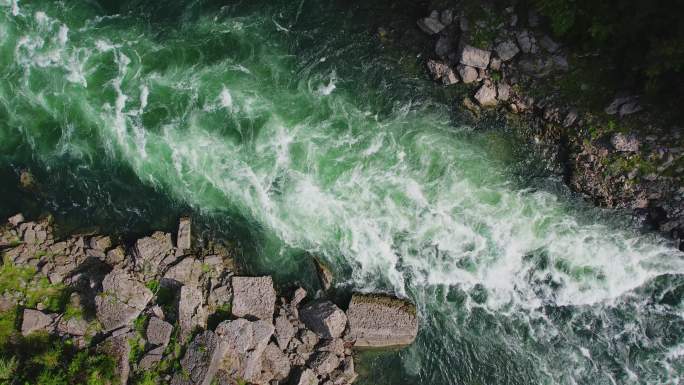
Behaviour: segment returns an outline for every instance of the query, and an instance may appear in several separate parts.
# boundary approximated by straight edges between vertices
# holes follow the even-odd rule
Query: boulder
[[[332,302],[326,300],[324,301],[315,301],[307,305],[301,309],[300,314],[302,320],[308,328],[324,338],[336,338],[342,335],[346,327],[347,322],[347,318],[344,312]]]
[[[296,332],[296,328],[285,315],[281,315],[275,318],[275,330],[276,340],[281,349],[285,350],[287,347],[290,341],[294,336]]]
[[[25,220],[23,214],[19,213],[13,216],[8,219],[9,224],[13,227],[15,227],[24,222]]]
[[[438,80],[442,79],[446,75],[449,70],[448,65],[442,62],[430,59],[427,63],[427,67],[433,78],[433,79]],[[318,258],[314,258],[314,263],[318,266],[319,262]]]
[[[159,346],[146,353],[142,358],[138,364],[138,368],[144,370],[148,370],[152,369],[157,366],[157,365],[162,359],[165,348],[163,346]]]
[[[333,353],[329,352],[318,352],[311,360],[308,365],[314,372],[321,376],[326,376],[333,372],[336,368],[340,366],[341,360],[338,356]]]
[[[268,384],[274,381],[278,382],[286,379],[290,375],[291,366],[288,358],[274,343],[269,343],[264,350],[262,357],[261,370],[260,378],[253,383],[262,384]]]
[[[56,315],[52,314],[46,314],[40,311],[31,309],[24,309],[21,329],[22,335],[26,336],[32,333],[40,331],[47,332],[53,332],[55,325]]]
[[[450,38],[446,36],[441,36],[437,41],[435,45],[435,54],[444,59],[448,57],[450,53],[454,50],[453,44]]]
[[[195,327],[205,327],[206,325],[208,315],[203,307],[203,294],[201,289],[193,285],[183,285],[180,291],[180,297],[178,309],[178,316],[180,331],[181,341],[187,341]]]
[[[271,276],[259,277],[239,277],[235,276],[231,279],[233,292],[232,313],[235,317],[263,319],[272,322],[275,307],[276,295]]]
[[[106,332],[113,330],[126,325],[130,325],[135,318],[144,310],[147,304],[153,298],[153,292],[140,282],[136,280],[127,272],[121,269],[115,268],[105,277],[102,283],[103,290],[95,299],[97,317]]]
[[[455,16],[453,10],[449,9],[444,9],[440,14],[440,21],[443,25],[447,26],[451,24],[454,20]]]
[[[526,30],[523,30],[517,34],[516,38],[519,46],[522,52],[528,54],[534,54],[538,52],[538,49],[536,40],[532,33]]]
[[[474,96],[475,100],[483,107],[491,107],[496,106],[497,102],[497,91],[495,86],[490,82],[486,81],[478,90]]]
[[[438,33],[442,31],[446,26],[440,22],[438,18],[426,17],[418,20],[417,24],[418,24],[419,28],[429,35],[433,35]]]
[[[391,296],[378,294],[353,294],[347,313],[349,321],[349,328],[350,337],[356,340],[355,347],[377,347],[402,346],[410,344],[415,340],[418,330],[418,320],[415,305],[405,300]]]
[[[77,317],[71,318],[61,318],[57,325],[57,332],[61,335],[80,336],[84,336],[88,331],[89,324],[83,318]]]
[[[121,384],[126,384],[130,373],[129,359],[130,355],[130,340],[135,338],[135,333],[131,332],[127,332],[116,335],[113,335],[97,345],[97,352],[114,358],[115,364],[115,373],[120,381]]]
[[[490,61],[491,51],[484,50],[467,45],[462,45],[459,50],[458,57],[458,61],[462,64],[473,67],[485,69],[488,67]]]
[[[170,337],[173,331],[173,325],[155,316],[156,317],[151,317],[148,323],[146,331],[147,342],[151,345],[165,347],[169,343]]]
[[[622,152],[638,152],[640,147],[640,142],[635,134],[629,134],[617,133],[612,136],[610,141],[612,145],[617,151]]]
[[[477,81],[478,77],[478,71],[473,67],[461,64],[456,67],[463,82],[463,83],[468,84]]]
[[[332,272],[326,263],[325,263],[318,258],[314,258],[317,274],[322,288],[327,291],[332,287],[333,280],[333,276]],[[450,76],[455,76],[452,71],[448,66],[444,65],[446,67],[444,72],[442,76],[442,79],[446,84],[448,80],[446,78]]]
[[[517,45],[513,41],[507,40],[496,45],[494,49],[500,59],[505,62],[509,61],[515,57],[520,51]]]
[[[211,331],[204,331],[196,336],[188,346],[187,350],[180,363],[183,371],[175,374],[171,381],[172,385],[210,385],[223,359],[226,349],[226,345],[222,343],[217,335]]]
[[[502,82],[498,84],[497,85],[497,99],[502,102],[508,101],[510,99],[511,91],[511,86],[506,83]]]
[[[112,246],[112,242],[110,237],[108,236],[95,236],[91,238],[90,237],[89,244],[90,248],[96,250],[102,251],[106,251]]]
[[[225,347],[225,357],[223,361],[222,370],[226,372],[230,378],[241,378],[249,383],[261,383],[265,380],[262,376],[262,371],[264,360],[264,354],[275,329],[269,321],[262,320],[254,321],[249,321],[245,319],[238,319],[231,321],[224,321],[216,327],[216,333],[221,339],[222,343]]]
[[[304,369],[301,373],[297,382],[295,383],[298,385],[319,385],[319,382],[316,374],[313,370],[309,369]]]
[[[191,218],[187,217],[182,217],[179,222],[179,226],[177,236],[177,240],[176,245],[179,252],[183,252],[191,248]]]
[[[330,376],[333,385],[346,385],[351,384],[357,379],[358,375],[355,371],[354,362],[352,356],[346,356],[340,368],[332,373]]]
[[[193,256],[188,256],[169,268],[164,275],[164,280],[172,280],[175,284],[190,285],[198,285],[204,272],[202,262],[198,260]]]
[[[567,114],[563,121],[563,126],[567,128],[572,126],[577,120],[579,115],[578,114],[577,110],[571,109]]]
[[[173,245],[170,234],[161,232],[154,232],[151,236],[140,239],[135,243],[134,252],[136,267],[147,275],[151,275],[152,276],[156,274],[162,261],[173,248]]]

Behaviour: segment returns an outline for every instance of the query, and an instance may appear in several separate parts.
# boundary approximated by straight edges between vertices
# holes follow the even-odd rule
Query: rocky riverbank
[[[660,122],[658,112],[639,95],[617,89],[610,91],[615,97],[602,106],[585,103],[602,85],[579,76],[587,70],[583,53],[575,51],[554,40],[543,17],[515,2],[504,8],[491,6],[484,2],[475,6],[467,1],[433,1],[416,22],[415,33],[428,35],[434,48],[425,60],[427,70],[434,80],[444,86],[462,88],[466,96],[456,100],[456,104],[472,112],[475,118],[496,114],[504,118],[520,137],[531,144],[548,163],[549,169],[563,176],[569,186],[597,204],[607,207],[631,210],[638,224],[649,230],[657,230],[671,237],[680,249],[684,249],[681,239],[684,234],[684,142],[680,126]],[[383,29],[382,35],[390,34]]]
[[[345,312],[321,293],[312,297],[300,286],[277,292],[270,276],[255,277],[241,276],[229,250],[217,243],[193,245],[190,218],[181,218],[176,236],[161,231],[140,239],[129,246],[115,245],[111,237],[99,234],[73,235],[63,240],[55,239],[53,223],[49,217],[32,223],[18,213],[0,228],[0,250],[3,254],[3,268],[0,274],[0,313],[12,317],[14,330],[3,330],[2,356],[18,351],[14,357],[2,357],[3,362],[11,362],[14,379],[26,380],[34,358],[16,347],[41,334],[74,350],[111,360],[111,381],[120,383],[223,384],[254,384],[343,385],[353,383],[357,377],[354,367],[353,349],[404,346],[412,343],[418,331],[416,307],[408,301],[383,294],[353,294]],[[101,369],[96,376],[103,376],[106,370]]]

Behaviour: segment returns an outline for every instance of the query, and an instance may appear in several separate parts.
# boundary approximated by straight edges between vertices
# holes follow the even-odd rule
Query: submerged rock
[[[349,321],[350,337],[355,339],[355,347],[377,347],[402,346],[410,344],[415,340],[418,330],[418,320],[415,305],[405,300],[391,296],[379,294],[354,294],[350,303],[347,315]]]

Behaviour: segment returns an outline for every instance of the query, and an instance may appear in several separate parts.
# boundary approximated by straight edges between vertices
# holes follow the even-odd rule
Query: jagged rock
[[[64,318],[60,319],[57,325],[57,331],[60,335],[83,336],[87,334],[88,328],[88,322],[83,319],[83,318],[78,317],[66,319]]]
[[[560,48],[559,44],[554,41],[547,35],[544,35],[539,41],[539,45],[543,48],[548,52],[551,53],[555,53]]]
[[[302,308],[300,312],[301,318],[308,328],[325,338],[337,338],[344,332],[347,322],[347,318],[344,312],[331,301],[315,301]]]
[[[568,71],[570,67],[569,63],[565,55],[559,54],[555,54],[557,55],[553,55],[551,59],[552,59],[553,65],[556,69],[563,71]]]
[[[503,63],[501,59],[497,56],[492,56],[492,57],[490,60],[490,64],[489,68],[493,71],[497,71],[501,70],[502,64]]]
[[[274,381],[282,381],[288,377],[291,369],[291,366],[288,358],[275,344],[271,343],[266,346],[266,347],[263,353],[263,359],[261,365],[261,372],[260,379],[253,382],[259,384],[268,384]]]
[[[110,237],[108,236],[95,236],[90,239],[89,244],[90,248],[97,250],[104,251],[108,249],[112,246],[112,242]]]
[[[333,372],[341,363],[341,359],[336,355],[330,352],[319,352],[312,358],[308,365],[314,372],[321,376],[327,375]]]
[[[630,115],[640,111],[643,109],[642,105],[640,104],[638,100],[632,100],[622,104],[619,108],[618,115],[621,117],[628,115]]]
[[[9,218],[8,221],[12,227],[15,227],[24,222],[25,220],[24,216],[20,213],[17,214]]]
[[[307,293],[306,290],[300,287],[300,288],[296,289],[296,290],[291,301],[291,306],[295,308],[296,308],[303,299],[306,298]]]
[[[534,57],[527,57],[527,58],[520,60],[518,64],[520,69],[524,72],[538,78],[542,78],[549,75],[554,67],[554,63],[552,58]]]
[[[232,295],[232,291],[229,286],[225,285],[226,286],[218,286],[212,289],[209,294],[207,301],[207,303],[212,309],[216,309],[222,306],[231,302]]]
[[[329,267],[322,261],[318,258],[314,258],[314,262],[316,267],[316,271],[322,288],[327,291],[332,287],[333,279],[333,275]],[[446,67],[447,72],[452,72],[450,68]],[[443,76],[445,77],[449,75],[445,73]],[[443,77],[443,79],[446,84],[446,81]]]
[[[191,248],[191,219],[188,217],[184,217],[180,219],[177,237],[177,247],[178,251],[182,253],[182,252]]]
[[[485,69],[488,67],[490,61],[491,51],[484,50],[467,45],[461,45],[458,55],[458,61],[462,64],[473,67]]]
[[[511,91],[511,86],[506,83],[502,82],[498,84],[497,85],[497,99],[502,102],[506,102],[510,99]]]
[[[497,94],[496,88],[490,81],[486,81],[478,90],[474,96],[475,100],[483,107],[491,107],[496,106],[497,102],[496,98]]]
[[[298,385],[319,385],[318,379],[316,374],[313,370],[309,369],[304,369],[301,373],[297,382],[295,383]]]
[[[110,331],[129,324],[143,311],[147,304],[153,298],[153,293],[140,282],[136,280],[127,272],[121,269],[115,268],[105,277],[102,283],[103,291],[95,298],[96,306],[96,314],[105,331]]]
[[[533,54],[537,53],[538,51],[537,43],[535,38],[528,30],[523,30],[517,34],[516,38],[519,46],[522,52],[528,54],[532,53]]]
[[[117,266],[125,261],[125,252],[123,247],[119,246],[115,248],[107,251],[105,258],[106,263],[112,266]]]
[[[169,342],[170,337],[173,331],[173,325],[157,317],[151,317],[148,323],[146,331],[147,342],[151,345],[165,347]]]
[[[618,113],[620,107],[625,104],[638,100],[638,96],[619,96],[614,99],[605,109],[605,113],[609,115],[613,115]]]
[[[182,373],[176,373],[171,381],[171,385],[210,385],[220,365],[225,353],[227,346],[221,342],[218,336],[213,331],[204,331],[196,336],[188,346],[187,350],[181,361]]]
[[[567,128],[570,127],[577,121],[578,117],[578,112],[574,109],[569,111],[563,121],[563,126]]]
[[[183,285],[196,285],[200,283],[200,279],[204,272],[202,263],[192,256],[188,256],[169,268],[164,275],[164,280],[170,280]]]
[[[337,370],[330,375],[331,380],[334,385],[347,385],[353,383],[359,375],[355,371],[354,362],[352,357],[348,355],[344,360],[341,366],[341,370]]]
[[[108,355],[114,358],[116,365],[115,373],[119,379],[121,384],[126,384],[130,373],[129,359],[130,353],[130,348],[129,339],[135,338],[135,334],[131,332],[127,332],[114,336],[109,337],[97,346],[97,352]]]
[[[494,49],[500,59],[505,62],[509,61],[515,57],[520,51],[517,45],[513,41],[507,40],[496,45]]]
[[[275,307],[276,295],[271,276],[259,277],[240,277],[234,276],[232,279],[233,299],[232,308],[232,314],[237,317],[250,317],[272,321]]]
[[[195,327],[206,327],[207,315],[202,305],[203,303],[203,294],[201,289],[193,285],[185,285],[181,287],[178,311],[178,315],[180,330],[181,341],[187,341]]]
[[[150,237],[146,237],[138,240],[135,244],[134,250],[136,267],[148,276],[154,276],[158,271],[161,263],[167,255],[173,248],[173,245],[170,234],[161,232],[155,232]]]
[[[446,26],[440,22],[437,18],[427,17],[425,18],[419,19],[417,23],[420,29],[429,35],[433,35],[438,33],[442,31]]]
[[[622,152],[639,152],[640,143],[636,135],[632,134],[626,135],[622,133],[615,133],[611,138],[611,143],[616,150]]]
[[[143,356],[138,365],[138,369],[147,370],[152,369],[157,366],[157,365],[162,359],[165,348],[162,346],[153,349],[148,352]]]
[[[415,305],[407,301],[390,296],[375,294],[353,294],[347,313],[351,337],[355,339],[355,347],[379,347],[408,345],[414,341],[418,331],[418,322]]]
[[[218,325],[216,329],[216,333],[221,339],[222,343],[225,347],[225,357],[222,368],[231,378],[241,378],[250,383],[262,383],[262,366],[264,359],[264,354],[270,339],[274,332],[274,328],[270,321],[260,320],[251,322],[244,319],[239,319],[231,321],[225,321]]]
[[[285,350],[289,343],[296,333],[296,328],[288,319],[285,315],[281,315],[275,318],[275,333],[277,342],[281,349]]]
[[[478,71],[474,68],[470,66],[459,64],[457,67],[457,69],[461,78],[463,82],[463,83],[468,84],[474,82],[478,79]]]
[[[344,356],[345,347],[344,342],[341,338],[331,339],[327,340],[321,344],[318,348],[319,351],[330,352],[341,357]]]
[[[31,309],[24,309],[21,329],[22,335],[26,336],[32,333],[40,331],[51,332],[54,330],[55,322],[57,316],[53,314],[46,314],[40,311]]]

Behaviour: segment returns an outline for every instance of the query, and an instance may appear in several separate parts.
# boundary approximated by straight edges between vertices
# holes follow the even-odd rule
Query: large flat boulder
[[[233,276],[232,281],[233,296],[232,305],[232,314],[237,317],[244,318],[260,319],[272,321],[275,308],[276,294],[271,276],[259,277],[241,277]]]
[[[459,62],[464,65],[478,68],[485,69],[489,66],[491,52],[487,50],[483,50],[469,45],[462,45],[459,50],[458,54]]]
[[[344,332],[347,322],[347,318],[344,312],[332,302],[327,301],[315,301],[307,305],[300,310],[300,318],[308,328],[324,338],[337,338]]]
[[[22,335],[26,336],[35,332],[50,332],[54,330],[56,318],[56,315],[52,314],[46,314],[40,311],[31,309],[24,309],[21,329]]]
[[[103,327],[105,332],[107,332],[132,323],[144,309],[153,296],[153,292],[143,284],[131,276],[131,274],[124,270],[115,268],[104,279],[102,283],[103,291],[95,299],[97,317]]]
[[[415,340],[418,330],[418,320],[415,305],[405,300],[391,296],[379,294],[354,294],[347,311],[347,317],[349,321],[350,336],[356,340],[355,347],[377,347],[402,346],[410,344]]]

